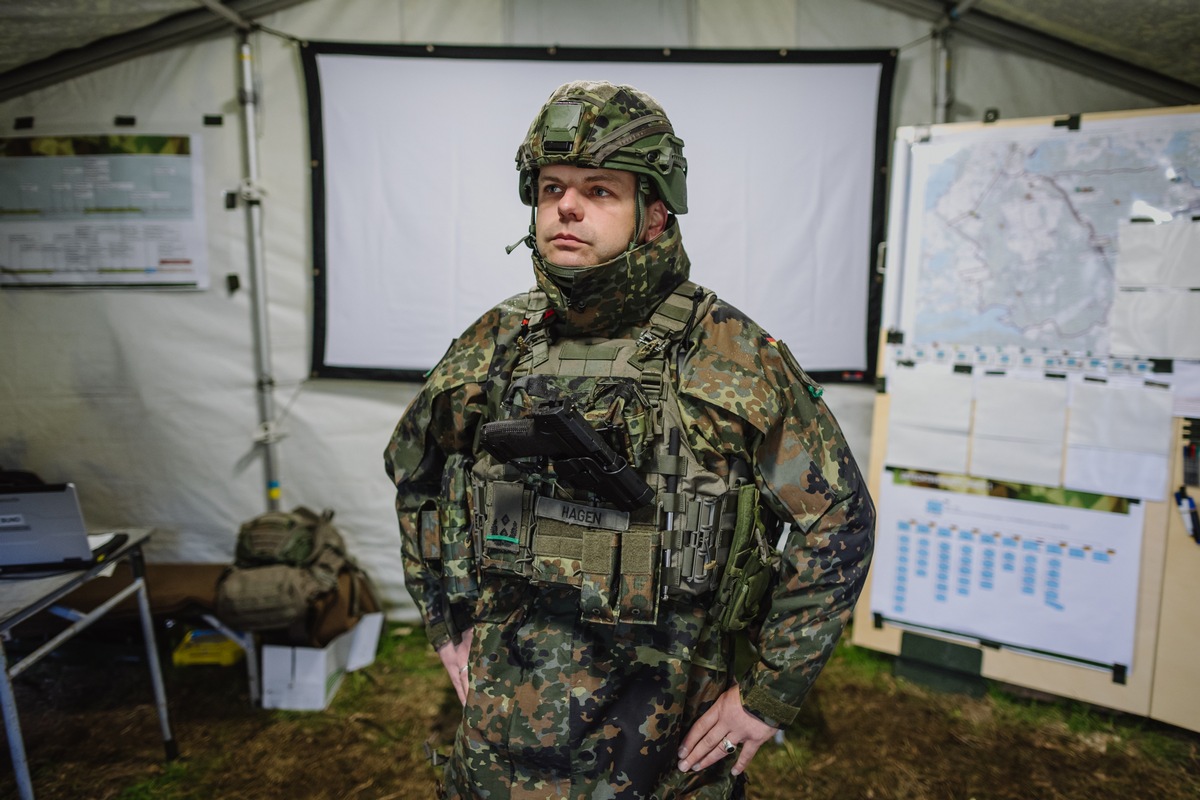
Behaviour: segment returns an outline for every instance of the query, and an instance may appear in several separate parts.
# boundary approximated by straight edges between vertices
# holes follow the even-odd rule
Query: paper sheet
[[[1110,353],[1114,355],[1165,358],[1200,359],[1200,292],[1176,289],[1148,289],[1133,291],[1117,290],[1110,313]]]
[[[1173,393],[1173,415],[1179,417],[1200,418],[1200,362],[1176,360],[1173,365],[1173,373],[1171,377]]]
[[[941,365],[920,365],[916,367],[900,367],[888,375],[888,391],[891,403],[888,431],[887,463],[892,465],[965,474],[967,467],[973,379],[970,374],[956,373]]]
[[[972,441],[971,448],[970,475],[1045,486],[1061,486],[1065,450],[1062,443],[1033,442],[1015,439],[1005,439],[975,436]]]
[[[885,618],[1004,644],[1106,664],[1132,666],[1144,504],[1134,501],[950,476],[887,469],[881,483],[877,545],[872,569],[871,610]]]
[[[1067,449],[1064,485],[1071,489],[1161,501],[1166,495],[1172,426],[1172,396],[1168,389],[1149,386],[1126,386],[1101,383],[1083,382],[1072,386],[1067,433]]]
[[[950,431],[892,423],[889,427],[887,458],[887,464],[959,474],[965,474],[967,470],[969,439],[966,432]]]
[[[1200,223],[1188,220],[1163,224],[1123,223],[1118,226],[1119,245],[1114,278],[1118,286],[1151,286],[1181,288],[1200,287]]]
[[[1066,381],[1049,379],[1027,380],[1003,376],[984,376],[976,382],[969,471],[971,475],[1049,486],[1061,486],[1068,391]]]
[[[1171,395],[1167,389],[1155,386],[1137,386],[1085,381],[1072,385],[1067,440],[1069,445],[1093,446],[1153,454],[1167,455],[1171,439]]]
[[[1033,441],[1062,441],[1066,417],[1068,393],[1066,380],[1042,379],[1032,380],[990,375],[981,377],[975,388],[974,432],[978,435],[1016,437]]]
[[[1152,454],[1109,450],[1101,448],[1070,445],[1067,450],[1064,484],[1067,488],[1092,492],[1104,492],[1159,502],[1165,498],[1169,467],[1167,456]]]

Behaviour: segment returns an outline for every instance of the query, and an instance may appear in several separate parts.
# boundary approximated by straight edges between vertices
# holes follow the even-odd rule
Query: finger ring
[[[463,665],[459,670],[460,674],[461,672],[465,672],[469,669],[469,665]]]
[[[733,754],[736,750],[736,746],[728,738],[722,739],[721,746],[726,754]]]

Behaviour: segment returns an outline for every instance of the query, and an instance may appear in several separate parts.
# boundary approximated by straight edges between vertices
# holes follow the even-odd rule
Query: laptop
[[[124,533],[107,537],[102,543],[89,540],[74,484],[64,483],[14,487],[10,486],[0,487],[0,577],[14,574],[45,573],[87,569],[103,560],[128,538]]]

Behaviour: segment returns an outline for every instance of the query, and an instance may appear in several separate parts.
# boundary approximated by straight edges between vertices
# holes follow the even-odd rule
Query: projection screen
[[[880,302],[873,257],[882,239],[885,169],[895,51],[735,51],[562,48],[476,48],[311,42],[302,50],[309,106],[312,165],[314,300],[312,370],[313,377],[419,380],[467,325],[496,303],[534,285],[528,250],[523,245],[507,256],[504,247],[524,237],[532,219],[517,195],[516,150],[537,110],[556,86],[573,79],[600,79],[635,85],[662,102],[686,148],[690,213],[679,218],[695,281],[712,289],[788,344],[806,370],[820,380],[873,380]]]

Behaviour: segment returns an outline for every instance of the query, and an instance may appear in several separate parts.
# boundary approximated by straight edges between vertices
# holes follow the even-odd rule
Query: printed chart
[[[1131,669],[1144,508],[1141,503],[1123,498],[936,473],[889,469],[883,477],[870,610],[895,623],[907,623],[1002,645],[1109,666]]]
[[[159,286],[207,288],[208,282],[200,144],[199,136],[94,135],[0,138],[0,285],[31,287],[70,286]]]

